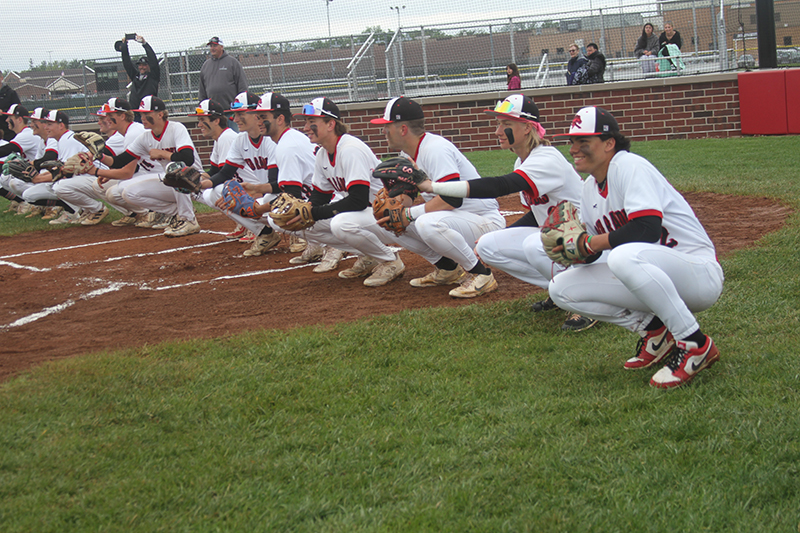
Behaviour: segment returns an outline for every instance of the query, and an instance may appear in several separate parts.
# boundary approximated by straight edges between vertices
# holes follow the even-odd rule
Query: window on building
[[[792,46],[792,36],[784,36],[783,38],[783,42],[784,46]]]

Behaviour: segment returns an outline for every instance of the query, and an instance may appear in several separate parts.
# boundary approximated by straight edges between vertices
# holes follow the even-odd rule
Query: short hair
[[[593,43],[589,43],[585,46],[588,48],[588,47],[592,47],[598,50],[599,50],[599,46],[595,43],[591,42]]]
[[[277,119],[279,115],[284,115],[286,125],[291,126],[292,116],[291,110],[287,108],[288,109],[275,109],[271,110],[272,115],[274,119]]]
[[[335,121],[335,125],[334,132],[336,135],[340,137],[345,134],[348,133],[349,129],[347,125],[342,122],[338,119],[331,118],[333,117],[321,116],[326,124],[331,121]]]
[[[416,119],[407,121],[406,122],[410,131],[415,135],[420,136],[425,133],[425,118]]]
[[[622,151],[630,151],[631,141],[620,132],[616,132],[608,134],[600,135],[599,137],[601,141],[604,141],[613,138],[615,141],[615,153]]]

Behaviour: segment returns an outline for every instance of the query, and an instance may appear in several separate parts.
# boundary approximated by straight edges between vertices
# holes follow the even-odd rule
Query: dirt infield
[[[130,227],[116,228],[109,224],[0,237],[0,287],[3,297],[0,307],[0,380],[42,362],[92,352],[152,344],[168,340],[217,337],[257,328],[287,329],[307,324],[331,324],[413,308],[468,305],[475,301],[451,299],[447,293],[451,287],[416,289],[407,285],[410,279],[426,274],[431,268],[423,259],[402,250],[401,255],[407,266],[403,279],[380,288],[365,288],[360,280],[340,280],[336,272],[313,274],[312,267],[290,265],[285,242],[274,252],[250,259],[241,255],[248,245],[224,240],[222,233],[232,230],[232,223],[220,213],[198,215],[204,233],[170,240],[153,231]],[[717,247],[720,258],[781,227],[790,211],[770,199],[694,193],[686,195]],[[500,272],[496,272],[500,290],[478,299],[482,302],[514,299],[540,290]],[[522,210],[516,197],[501,198],[501,208],[509,212]],[[293,304],[296,300],[314,303],[297,310]],[[346,269],[355,260],[351,257],[342,263]],[[167,319],[184,325],[179,328],[170,325]]]

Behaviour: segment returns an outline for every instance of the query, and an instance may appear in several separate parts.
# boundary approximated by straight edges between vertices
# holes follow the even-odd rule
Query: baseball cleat
[[[558,307],[549,296],[545,300],[534,302],[531,306],[531,310],[535,313],[548,311],[558,309]]]
[[[181,221],[176,214],[171,216],[167,215],[161,215],[160,220],[155,221],[151,228],[157,230],[161,229],[166,230],[171,228],[176,225]]]
[[[176,217],[174,222],[164,231],[164,235],[168,237],[177,237],[195,234],[200,232],[200,227],[196,220],[188,220],[180,219]]]
[[[141,228],[150,228],[157,222],[159,215],[157,212],[150,211],[145,214],[136,222],[135,226]]]
[[[374,269],[371,276],[364,280],[364,285],[370,287],[376,287],[385,285],[395,279],[402,276],[405,269],[405,265],[396,253],[394,260],[378,264]]]
[[[15,201],[11,201],[8,208],[3,212],[6,213],[16,213],[19,208],[22,204],[21,202]]]
[[[245,227],[241,225],[237,225],[234,230],[224,235],[225,238],[233,240],[235,239],[239,239],[245,235],[248,231]]]
[[[80,222],[81,217],[80,213],[76,212],[74,213],[70,213],[65,210],[58,218],[50,220],[49,223],[50,225],[73,224]]]
[[[702,370],[711,366],[719,360],[719,353],[712,339],[706,335],[705,345],[701,346],[689,341],[676,341],[675,346],[666,361],[666,365],[650,378],[650,385],[657,388],[670,388],[679,387],[688,383]]]
[[[326,245],[320,264],[313,269],[313,272],[318,273],[323,273],[331,271],[337,268],[339,263],[344,255],[345,252]]]
[[[281,240],[281,235],[274,231],[266,235],[260,235],[255,238],[250,248],[243,252],[243,256],[250,257],[259,256],[276,246]]]
[[[379,262],[370,256],[363,255],[359,255],[354,265],[350,268],[339,272],[338,276],[344,279],[348,279],[369,276],[379,264]]]
[[[31,218],[37,216],[43,215],[45,211],[44,207],[33,205],[26,215],[25,218]]]
[[[23,215],[28,213],[33,208],[32,204],[25,202],[21,203],[16,210],[16,215]]]
[[[658,363],[669,354],[675,345],[674,339],[671,333],[667,329],[665,325],[657,330],[642,332],[642,336],[637,344],[636,351],[636,355],[625,362],[624,368],[629,369],[633,369],[646,368]]]
[[[485,275],[481,274],[477,275],[467,273],[459,287],[454,289],[449,292],[450,296],[456,298],[473,298],[493,291],[497,289],[498,285],[492,273]]]
[[[53,206],[47,208],[41,220],[51,220],[57,218],[63,211],[63,207],[57,206]]]
[[[303,252],[302,255],[294,257],[289,260],[289,263],[297,265],[310,263],[321,259],[324,253],[324,249],[322,246],[315,244],[309,244]]]
[[[292,253],[298,253],[302,252],[306,249],[307,245],[307,241],[304,239],[294,234],[290,234],[290,242],[289,251]]]
[[[589,329],[598,323],[597,320],[574,313],[569,313],[565,321],[561,327],[562,331],[580,332]]]
[[[119,219],[112,222],[111,225],[117,227],[121,227],[135,225],[139,221],[143,219],[147,215],[142,213],[142,217],[137,217],[136,213],[132,213],[124,216]]]
[[[420,278],[415,278],[410,281],[410,285],[414,287],[427,287],[440,286],[452,284],[459,284],[466,273],[463,268],[459,265],[455,270],[445,270],[434,267],[434,271]]]
[[[95,225],[104,219],[109,213],[109,209],[105,205],[100,212],[94,213],[86,213],[82,219],[81,224],[86,226]]]

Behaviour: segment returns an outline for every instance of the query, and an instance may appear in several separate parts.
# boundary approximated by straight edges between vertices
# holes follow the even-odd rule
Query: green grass
[[[684,389],[666,392],[647,387],[650,372],[623,372],[622,363],[636,345],[633,335],[605,324],[579,335],[560,333],[561,313],[532,317],[528,300],[406,312],[327,328],[305,328],[287,333],[266,330],[218,340],[167,344],[108,354],[96,354],[43,365],[0,385],[0,521],[1,531],[732,531],[797,531],[800,524],[800,339],[799,218],[794,214],[785,228],[723,261],[727,279],[722,299],[699,318],[719,346],[723,360]],[[680,189],[773,196],[797,207],[800,171],[793,163],[798,137],[635,143],[633,149],[651,159]],[[506,173],[514,159],[510,152],[470,153],[484,175]]]

